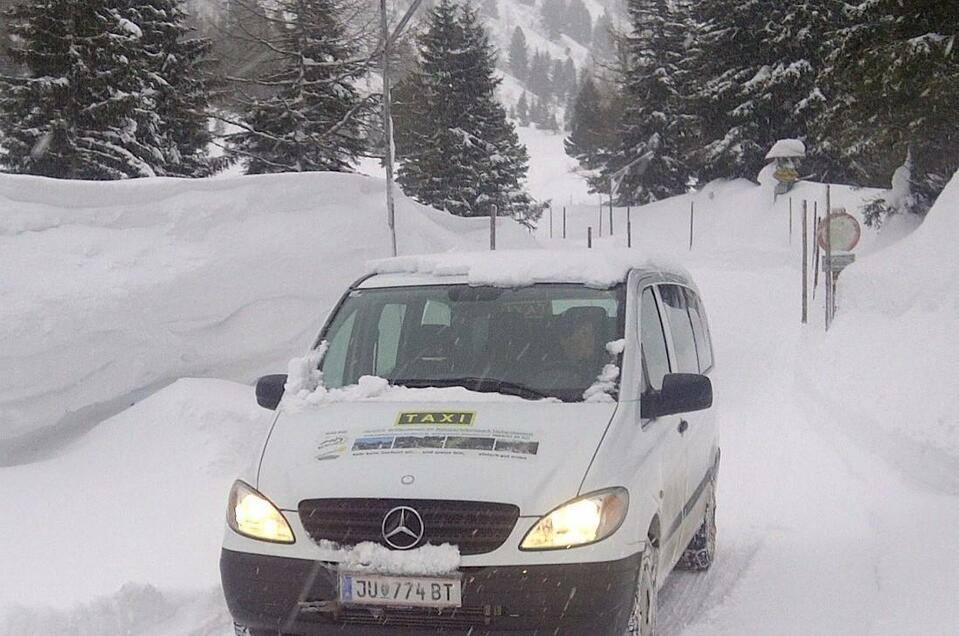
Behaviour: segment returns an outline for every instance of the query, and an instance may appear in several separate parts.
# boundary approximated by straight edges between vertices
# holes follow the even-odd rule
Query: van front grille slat
[[[519,508],[513,504],[438,500],[368,499],[313,499],[301,501],[297,509],[304,527],[314,541],[325,540],[340,544],[353,544],[370,541],[389,547],[382,535],[382,524],[388,512],[399,506],[407,506],[417,511],[423,519],[424,535],[418,545],[450,543],[457,546],[463,555],[483,554],[494,551],[504,543],[512,532],[519,516]]]

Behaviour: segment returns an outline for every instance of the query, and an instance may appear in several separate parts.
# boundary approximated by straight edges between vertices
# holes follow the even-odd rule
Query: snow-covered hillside
[[[360,274],[365,260],[390,255],[383,181],[354,174],[301,174],[213,180],[146,180],[103,184],[0,175],[0,364],[4,379],[0,386],[0,465],[29,459],[32,437],[18,443],[17,436],[60,422],[77,427],[119,410],[148,391],[186,375],[206,375],[248,381],[306,348],[343,288]],[[402,254],[488,246],[488,220],[456,218],[419,205],[399,195],[397,205],[398,246]],[[528,246],[528,232],[511,221],[501,220],[498,246]]]

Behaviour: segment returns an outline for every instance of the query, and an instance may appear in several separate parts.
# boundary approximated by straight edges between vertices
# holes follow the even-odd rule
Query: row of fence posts
[[[695,201],[690,201],[689,224],[689,251],[693,249],[694,242],[695,216]],[[631,206],[626,206],[626,248],[632,248],[632,233]],[[598,239],[603,237],[603,218],[606,207],[600,202],[598,222]],[[614,236],[613,203],[611,199],[608,208],[608,220],[609,236]],[[491,210],[491,249],[495,249],[495,205]],[[562,239],[567,239],[567,206],[562,207]],[[549,225],[549,238],[554,239],[554,226],[553,209],[550,204],[548,213]],[[592,249],[593,239],[593,226],[587,226],[587,247]],[[792,222],[790,218],[790,227]]]
[[[821,247],[818,239],[820,226],[823,221],[820,217],[818,201],[813,201],[812,224],[809,218],[809,201],[804,199],[802,203],[802,253],[801,257],[802,271],[802,307],[801,320],[802,324],[808,324],[810,299],[809,286],[810,258],[813,276],[812,287],[812,299],[814,300],[818,289],[820,268],[825,269],[828,273],[825,278],[825,330],[829,329],[834,318],[836,310],[835,299],[835,277],[832,273],[832,244],[830,231],[824,231],[825,249]],[[793,202],[790,197],[789,206],[789,241],[791,246],[793,234]],[[831,206],[831,187],[827,184],[825,197],[827,216]],[[810,225],[812,230],[812,245],[810,248]]]

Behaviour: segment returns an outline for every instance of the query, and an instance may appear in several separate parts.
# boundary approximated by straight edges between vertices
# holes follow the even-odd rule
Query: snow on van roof
[[[667,259],[651,258],[645,254],[623,249],[584,249],[578,250],[512,250],[403,256],[371,261],[367,265],[368,273],[380,275],[401,274],[412,275],[421,281],[450,278],[459,278],[471,285],[486,285],[500,287],[517,287],[543,282],[563,282],[578,283],[597,288],[607,288],[624,281],[630,270],[637,269],[674,272],[685,276],[685,270]]]

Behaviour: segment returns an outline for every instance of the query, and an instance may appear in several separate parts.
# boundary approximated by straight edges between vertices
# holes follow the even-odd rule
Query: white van
[[[221,560],[222,585],[238,634],[557,634],[590,635],[653,634],[657,591],[672,568],[707,569],[715,554],[715,491],[720,454],[709,377],[714,359],[707,320],[696,286],[681,268],[637,260],[623,251],[545,251],[395,258],[372,264],[372,273],[352,285],[329,317],[310,355],[291,363],[288,375],[262,377],[256,388],[259,404],[277,413],[258,461],[231,490]]]

